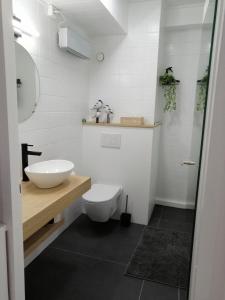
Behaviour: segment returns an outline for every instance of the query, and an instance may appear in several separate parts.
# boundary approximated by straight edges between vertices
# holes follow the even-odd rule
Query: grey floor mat
[[[150,226],[146,227],[137,247],[129,263],[126,271],[126,275],[136,277],[142,279],[161,283],[181,288],[187,288],[189,276],[189,269],[191,253],[191,247],[192,241],[191,234],[186,232],[181,232],[163,229],[154,228]]]

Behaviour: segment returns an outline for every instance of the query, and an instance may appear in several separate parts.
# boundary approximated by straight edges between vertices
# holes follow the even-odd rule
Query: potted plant
[[[209,77],[208,67],[205,72],[205,74],[202,79],[198,80],[197,82],[198,86],[197,93],[197,102],[196,107],[197,111],[204,111],[205,107],[207,92],[207,90]]]
[[[175,79],[174,75],[173,77],[173,72],[172,67],[168,67],[163,75],[159,77],[159,81],[164,91],[164,97],[166,102],[164,108],[164,112],[169,111],[169,112],[177,110],[176,109],[176,87],[179,83],[180,81]]]

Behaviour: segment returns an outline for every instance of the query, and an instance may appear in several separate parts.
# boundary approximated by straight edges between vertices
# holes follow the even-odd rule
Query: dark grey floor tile
[[[123,265],[112,263],[90,258],[60,250],[48,248],[30,265],[26,269],[25,273],[26,283],[26,300],[91,300],[137,300],[141,289],[142,281],[137,279],[127,277],[123,275],[124,269]]]
[[[194,210],[188,209],[183,209],[171,207],[168,207],[164,206],[163,209],[161,216],[162,220],[168,220],[172,222],[177,222],[192,223],[194,222],[195,212]]]
[[[151,218],[148,224],[148,226],[156,228],[159,228],[160,219],[152,218]]]
[[[141,295],[140,300],[178,300],[178,290],[177,288],[173,288],[165,285],[158,284],[153,282],[145,281],[143,287]]]
[[[152,213],[150,220],[148,225],[154,227],[156,227],[157,228],[159,224],[161,216],[163,209],[163,207],[159,205],[155,205],[155,206]]]
[[[162,220],[161,218],[158,228],[162,229],[175,230],[173,231],[186,232],[192,234],[193,227],[194,225],[193,223],[177,222],[169,220]]]
[[[101,224],[90,221],[86,215],[81,215],[68,229],[51,244],[51,247],[69,250],[75,252],[91,256],[127,264],[136,246],[144,228],[142,225],[132,224],[128,227],[124,227],[120,226],[120,222],[115,220],[111,220],[105,224]]]
[[[186,300],[189,298],[187,298],[188,296],[188,292],[186,290],[180,289],[179,293],[180,295],[178,300]]]
[[[160,218],[162,213],[163,207],[164,206],[159,205],[155,205],[153,210],[152,217],[153,218]]]
[[[166,285],[163,285],[156,283],[148,281],[145,281],[144,284],[141,295],[141,300],[178,300],[178,289],[176,288],[170,287]]]

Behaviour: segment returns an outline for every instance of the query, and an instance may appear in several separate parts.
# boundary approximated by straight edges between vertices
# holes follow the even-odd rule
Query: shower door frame
[[[0,223],[4,223],[6,227],[6,245],[8,285],[4,289],[9,291],[9,300],[25,300],[24,281],[24,265],[23,242],[23,235],[21,218],[22,214],[22,203],[19,191],[20,174],[19,153],[20,153],[19,146],[17,112],[16,72],[14,38],[12,24],[12,0],[0,0]],[[2,284],[7,285],[6,278]]]
[[[214,299],[225,300],[225,287],[224,283],[225,273],[225,237],[224,233],[225,227],[225,136],[224,132],[225,126],[225,95],[224,87],[225,67],[225,0],[218,0],[218,4],[215,29],[209,86],[205,127],[204,134],[203,148],[197,205],[196,224],[195,229],[190,291],[189,300],[210,300]]]

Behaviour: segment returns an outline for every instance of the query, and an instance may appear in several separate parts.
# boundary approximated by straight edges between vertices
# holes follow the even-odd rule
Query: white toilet
[[[111,216],[115,213],[118,207],[118,200],[121,195],[122,191],[122,190],[121,186],[110,185],[100,184],[93,184],[90,190],[87,192],[82,196],[83,200],[83,207],[84,211],[89,217],[92,221],[100,222],[104,222],[108,221]]]

